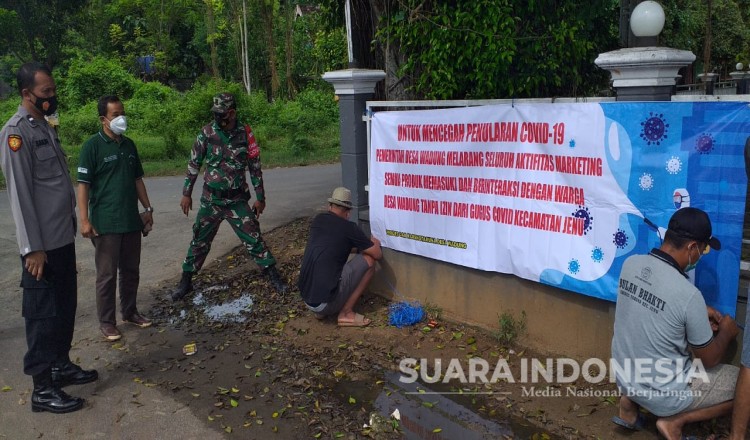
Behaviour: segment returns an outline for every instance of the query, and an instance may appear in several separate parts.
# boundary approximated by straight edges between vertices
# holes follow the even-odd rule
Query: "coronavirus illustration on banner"
[[[369,194],[371,229],[386,247],[481,270],[505,273],[614,302],[621,265],[629,255],[647,253],[660,244],[672,213],[683,207],[692,206],[708,211],[713,224],[713,234],[722,241],[722,250],[705,255],[692,277],[710,305],[733,316],[736,304],[747,181],[744,162],[744,145],[750,131],[750,109],[746,102],[643,103],[517,104],[434,110],[377,112],[372,119]]]

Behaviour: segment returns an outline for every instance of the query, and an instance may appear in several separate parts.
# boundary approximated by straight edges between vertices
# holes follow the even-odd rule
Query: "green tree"
[[[108,30],[109,51],[117,55],[128,69],[138,72],[137,58],[146,55],[154,56],[155,78],[167,81],[172,78],[195,77],[195,68],[202,70],[204,65],[200,54],[192,43],[199,23],[203,22],[203,10],[196,2],[188,0],[115,0],[107,5],[104,21],[101,25]]]
[[[705,61],[704,56],[709,55],[709,70],[724,72],[734,69],[735,62],[750,57],[750,31],[748,30],[750,1],[744,0],[674,0],[664,0],[662,4],[664,8],[666,17],[665,27],[660,39],[662,45],[691,51],[697,56],[701,69],[698,73],[703,73]],[[708,25],[709,4],[711,12],[710,28]]]
[[[222,17],[222,13],[224,9],[224,2],[221,0],[203,0],[205,5],[206,17],[206,40],[210,49],[210,58],[213,77],[217,79],[220,78],[219,63],[218,46],[225,36],[227,25],[225,21]]]
[[[491,0],[458,1],[438,0],[429,3],[417,0],[409,0],[391,4],[390,12],[378,34],[380,45],[396,45],[406,58],[398,73],[407,77],[416,95],[434,99],[465,98],[494,98],[583,95],[593,93],[606,81],[606,76],[592,64],[597,53],[614,48],[616,43],[615,2],[607,0],[592,1],[586,8],[580,8],[576,2],[549,1]]]
[[[45,62],[49,67],[54,67],[61,61],[62,47],[67,30],[81,25],[77,18],[81,10],[86,4],[88,0],[5,0],[0,9],[0,20],[3,20],[3,31],[7,36],[2,37],[14,40],[3,46],[3,54],[11,53],[24,61],[31,59]],[[12,23],[7,20],[16,18],[18,23]]]
[[[0,36],[0,47],[6,48],[4,55],[12,55],[19,61],[24,61],[26,49],[22,39],[16,37],[21,34],[21,23],[17,12],[13,10],[9,10],[0,8],[0,29],[4,29]]]
[[[713,0],[712,29],[713,36],[712,41],[712,59],[714,64],[721,67],[723,71],[730,70],[734,70],[735,63],[741,59],[742,50],[745,49],[750,41],[750,29],[748,29],[748,23],[742,15],[738,2],[726,0]]]
[[[662,3],[665,13],[665,26],[660,38],[660,44],[666,46],[690,51],[697,55],[702,53],[705,34],[705,29],[707,9],[705,1],[690,1],[686,2],[682,1],[669,0]]]
[[[275,31],[274,33],[276,21],[279,15],[280,5],[279,0],[259,0],[258,4],[261,21],[261,25],[264,31],[264,36],[267,47],[267,61],[270,74],[270,81],[271,99],[274,99],[278,94],[280,86],[280,82],[278,70],[278,58]]]

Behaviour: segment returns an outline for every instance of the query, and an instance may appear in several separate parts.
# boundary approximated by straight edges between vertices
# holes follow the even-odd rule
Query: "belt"
[[[218,198],[225,199],[232,199],[245,194],[245,192],[242,188],[238,188],[225,190],[217,190],[210,187],[206,186],[207,191],[214,196]]]

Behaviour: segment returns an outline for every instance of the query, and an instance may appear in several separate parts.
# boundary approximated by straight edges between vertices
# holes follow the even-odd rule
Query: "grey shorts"
[[[693,410],[710,407],[734,399],[735,389],[739,368],[732,365],[720,364],[712,368],[706,370],[709,381],[705,382],[699,378],[694,378],[690,385],[690,390],[693,396],[693,401],[687,410]]]
[[[340,311],[370,267],[362,254],[356,254],[346,263],[342,271],[335,297],[327,303],[323,303],[315,307],[307,306],[314,312],[326,316],[336,314]]]

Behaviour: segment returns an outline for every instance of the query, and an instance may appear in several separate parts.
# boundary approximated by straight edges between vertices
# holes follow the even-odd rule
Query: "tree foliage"
[[[576,2],[500,0],[432,1],[410,0],[394,3],[391,14],[384,19],[385,26],[377,33],[380,44],[398,44],[406,59],[399,73],[411,77],[414,91],[420,96],[436,99],[459,98],[493,98],[577,95],[595,92],[589,85],[598,86],[605,77],[592,63],[599,52],[613,48],[617,38],[613,20],[615,3],[608,0],[593,1],[585,8],[578,7]]]
[[[68,106],[82,105],[91,100],[97,100],[100,96],[111,94],[117,95],[122,99],[129,99],[132,95],[135,88],[134,79],[123,67],[116,62],[102,57],[96,57],[90,60],[76,60],[71,66],[68,74],[61,82],[60,92],[63,98],[61,102]]]
[[[746,65],[750,59],[750,0],[711,0],[711,29],[710,40],[711,66],[715,66],[717,71],[724,72],[734,70],[734,66],[737,61],[743,61]],[[668,46],[692,51],[698,57],[698,63],[702,65],[705,41],[709,37],[706,26],[709,12],[707,1],[664,0],[662,4],[665,10],[666,19],[665,28],[660,38],[662,44]]]
[[[137,78],[153,80],[185,90],[204,77],[233,81],[248,80],[249,90],[263,90],[268,99],[289,98],[308,86],[329,87],[320,78],[325,71],[346,68],[348,62],[343,0],[5,0],[0,3],[0,77],[8,84],[17,65],[32,59],[48,62],[63,77],[97,57],[114,62]],[[384,69],[388,75],[379,96],[391,98],[483,98],[590,95],[607,86],[608,74],[592,63],[599,53],[616,49],[619,0],[593,0],[585,3],[571,0],[352,0],[353,46],[358,67]],[[709,0],[661,0],[668,17],[661,44],[694,52],[701,61],[705,42],[710,40],[711,64],[725,74],[737,61],[750,62],[750,0],[711,0],[711,34],[706,33]],[[239,43],[243,5],[247,7],[248,35],[246,49]],[[148,72],[144,67],[145,56],[153,57]],[[242,60],[246,58],[248,69],[243,70]],[[298,6],[303,16],[295,16]]]
[[[65,34],[68,28],[76,25],[75,18],[79,10],[87,4],[87,0],[5,0],[0,9],[0,17],[9,27],[2,27],[3,32],[7,35],[3,37],[11,40],[6,50],[11,50],[19,59],[28,56],[34,59],[46,62],[49,66],[53,67],[59,63],[61,57],[63,41],[60,37]],[[13,17],[7,15],[11,12],[15,13]]]
[[[737,2],[725,0],[713,0],[714,10],[712,14],[712,31],[713,35],[712,42],[712,64],[729,67],[733,70],[734,64],[738,61],[744,60],[747,64],[748,46],[750,42],[750,30],[748,27],[749,22],[745,21]]]

